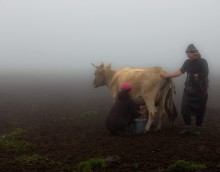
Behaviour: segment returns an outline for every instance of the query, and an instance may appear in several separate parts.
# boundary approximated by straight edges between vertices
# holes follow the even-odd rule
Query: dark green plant
[[[90,163],[91,162],[84,161],[82,162],[80,162],[78,166],[78,171],[83,172],[92,172],[93,170],[92,171],[92,167]]]
[[[93,170],[101,169],[107,167],[107,163],[106,160],[98,158],[94,158],[87,161],[84,161],[80,162],[77,166],[78,171],[83,172],[93,172]]]
[[[168,167],[168,171],[194,171],[200,169],[205,169],[206,167],[206,165],[204,164],[197,164],[192,162],[188,162],[184,160],[177,160],[174,164]]]

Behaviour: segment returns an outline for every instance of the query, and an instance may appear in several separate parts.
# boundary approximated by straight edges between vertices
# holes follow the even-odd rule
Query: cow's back
[[[121,84],[125,82],[130,82],[132,85],[133,83],[132,95],[133,97],[137,97],[147,90],[148,91],[155,89],[155,86],[161,83],[161,85],[164,81],[165,80],[160,77],[160,73],[164,73],[165,71],[160,67],[153,67],[149,68],[122,68],[118,70],[117,70],[112,79],[110,86],[110,88],[115,96],[118,94],[120,87]]]

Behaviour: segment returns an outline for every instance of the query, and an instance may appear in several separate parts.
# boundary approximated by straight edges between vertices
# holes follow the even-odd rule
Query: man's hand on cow
[[[165,73],[161,73],[160,76],[160,77],[165,79],[169,77],[169,75]]]

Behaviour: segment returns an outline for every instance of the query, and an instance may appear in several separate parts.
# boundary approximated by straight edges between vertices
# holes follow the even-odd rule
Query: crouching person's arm
[[[145,115],[146,113],[146,108],[140,108],[140,106],[138,106],[132,99],[130,102],[130,111],[133,119],[141,117]]]

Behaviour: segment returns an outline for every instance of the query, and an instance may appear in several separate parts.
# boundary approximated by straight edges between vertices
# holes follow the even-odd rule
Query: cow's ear
[[[107,69],[111,69],[111,64],[110,62],[107,66]]]
[[[96,68],[98,68],[98,66],[97,66],[92,63],[90,64]]]

